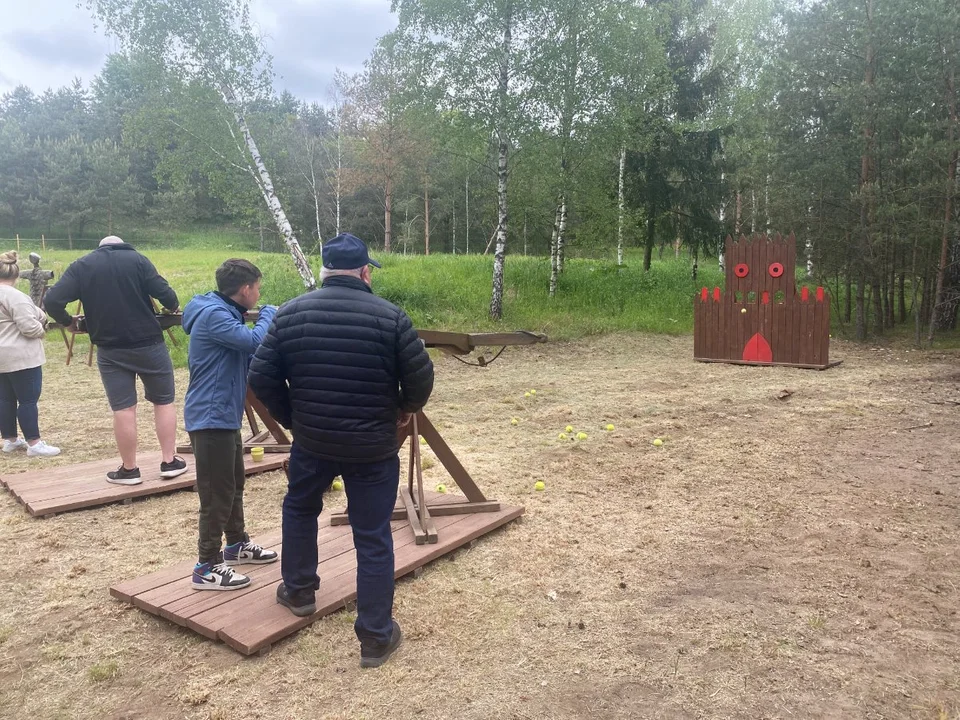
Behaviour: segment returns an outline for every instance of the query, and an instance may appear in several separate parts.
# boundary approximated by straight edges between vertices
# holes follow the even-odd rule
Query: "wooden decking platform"
[[[343,608],[356,597],[356,561],[350,525],[330,526],[328,514],[321,516],[318,536],[320,589],[317,594],[317,614],[304,618],[297,617],[275,602],[276,588],[281,579],[279,562],[268,565],[248,565],[237,568],[252,579],[251,586],[243,590],[226,592],[193,591],[190,580],[194,562],[190,561],[111,587],[111,595],[137,607],[191,629],[208,638],[221,640],[242,654],[249,655],[267,649],[273,643],[308,625],[323,616]],[[392,522],[395,549],[395,574],[400,577],[517,518],[524,512],[522,507],[503,506],[501,511],[436,517],[439,543],[417,545],[407,519]],[[280,532],[253,538],[260,544],[282,553]],[[463,498],[455,496],[440,496],[430,493],[431,505],[460,502]]]
[[[80,464],[41,469],[24,473],[0,476],[0,484],[12,493],[32,516],[45,517],[68,511],[90,508],[120,502],[128,503],[137,498],[191,488],[196,484],[196,474],[192,456],[187,456],[188,472],[170,480],[159,478],[159,468],[162,458],[159,452],[141,453],[138,459],[141,470],[143,482],[134,486],[115,485],[107,482],[105,473],[118,467],[119,459],[113,458]],[[288,454],[270,453],[260,462],[255,462],[245,454],[246,475],[250,475],[280,469]]]

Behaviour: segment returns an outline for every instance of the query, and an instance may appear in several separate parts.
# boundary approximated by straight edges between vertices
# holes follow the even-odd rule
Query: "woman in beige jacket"
[[[44,343],[46,328],[46,314],[34,305],[31,299],[15,287],[20,272],[15,251],[0,254],[0,434],[3,440],[2,452],[7,453],[26,448],[28,457],[51,457],[60,454],[59,449],[44,442],[40,436],[38,420],[38,404],[42,383],[42,366],[45,362]],[[23,439],[17,436],[17,421],[23,434]]]

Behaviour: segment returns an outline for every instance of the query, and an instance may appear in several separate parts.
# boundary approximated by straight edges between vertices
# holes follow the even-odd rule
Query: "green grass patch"
[[[628,251],[625,265],[618,268],[612,259],[568,259],[554,298],[549,297],[550,262],[548,258],[508,255],[505,268],[504,318],[499,323],[489,320],[493,257],[439,254],[430,256],[373,253],[385,266],[373,274],[374,292],[404,308],[417,327],[461,332],[522,329],[546,333],[555,340],[626,331],[638,331],[676,335],[693,332],[693,297],[701,287],[723,287],[724,279],[715,260],[702,260],[697,281],[693,281],[690,259],[670,257],[654,262],[649,272],[642,270],[642,251]],[[259,266],[264,273],[262,302],[279,305],[303,292],[303,285],[287,253],[260,253],[235,236],[207,234],[168,244],[135,243],[148,256],[176,290],[183,306],[196,294],[214,289],[214,270],[228,257],[245,257]],[[43,267],[54,270],[59,278],[70,262],[90,250],[62,250],[48,246],[43,256]],[[186,360],[186,339],[181,330],[173,331],[181,347],[171,349],[175,364],[182,366]],[[938,335],[937,348],[960,346],[960,332]],[[903,326],[890,333],[889,340],[909,344],[910,328]],[[834,317],[834,335],[845,336],[844,330]],[[315,256],[310,259],[315,272],[319,276],[320,260]],[[10,240],[0,241],[0,250],[16,245]],[[23,244],[23,255],[33,248]]]
[[[88,675],[92,682],[103,682],[115,678],[119,673],[119,666],[117,662],[112,660],[102,662],[95,664],[88,669]]]

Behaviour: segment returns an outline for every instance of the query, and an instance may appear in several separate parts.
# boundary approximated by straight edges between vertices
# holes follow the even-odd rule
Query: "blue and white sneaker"
[[[238,590],[251,584],[250,578],[234,571],[224,563],[215,564],[209,563],[198,563],[194,569],[192,577],[192,587],[197,590],[208,590],[221,591]]]
[[[228,566],[234,566],[244,564],[268,564],[276,561],[279,557],[278,553],[248,541],[246,542],[241,542],[226,546],[223,553],[224,564]]]

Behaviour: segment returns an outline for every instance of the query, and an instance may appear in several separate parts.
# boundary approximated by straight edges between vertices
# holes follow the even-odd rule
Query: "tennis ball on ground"
[[[573,426],[569,425],[565,427],[565,432],[570,433],[572,433],[574,430]]]
[[[532,389],[528,392],[530,392],[530,395],[536,395],[537,393],[538,392],[534,389]]]
[[[517,418],[512,418],[511,421],[511,425],[515,426],[518,425],[519,421]]]
[[[607,424],[605,428],[607,431],[611,431],[615,430],[615,426],[612,424]]]
[[[658,438],[653,441],[653,445],[659,447],[663,445],[663,443],[662,439]]]
[[[421,436],[419,439],[420,446],[421,445],[427,445],[427,442],[425,438]]]
[[[545,485],[543,481],[537,481],[535,484],[534,489],[537,491],[542,491],[545,489]]]
[[[524,395],[524,397],[528,398],[531,397],[531,393],[529,392],[525,392]]]
[[[436,486],[436,492],[441,493],[446,493],[447,489],[445,485],[441,483]]]
[[[578,434],[577,432],[576,438],[579,440],[584,440],[588,438],[587,434],[583,432],[579,432]]]
[[[335,491],[339,491],[343,489],[343,484],[341,480],[338,479],[333,481],[332,485],[332,489]]]
[[[565,433],[561,433],[558,435],[558,439],[562,440],[566,440],[567,439],[567,435]]]

